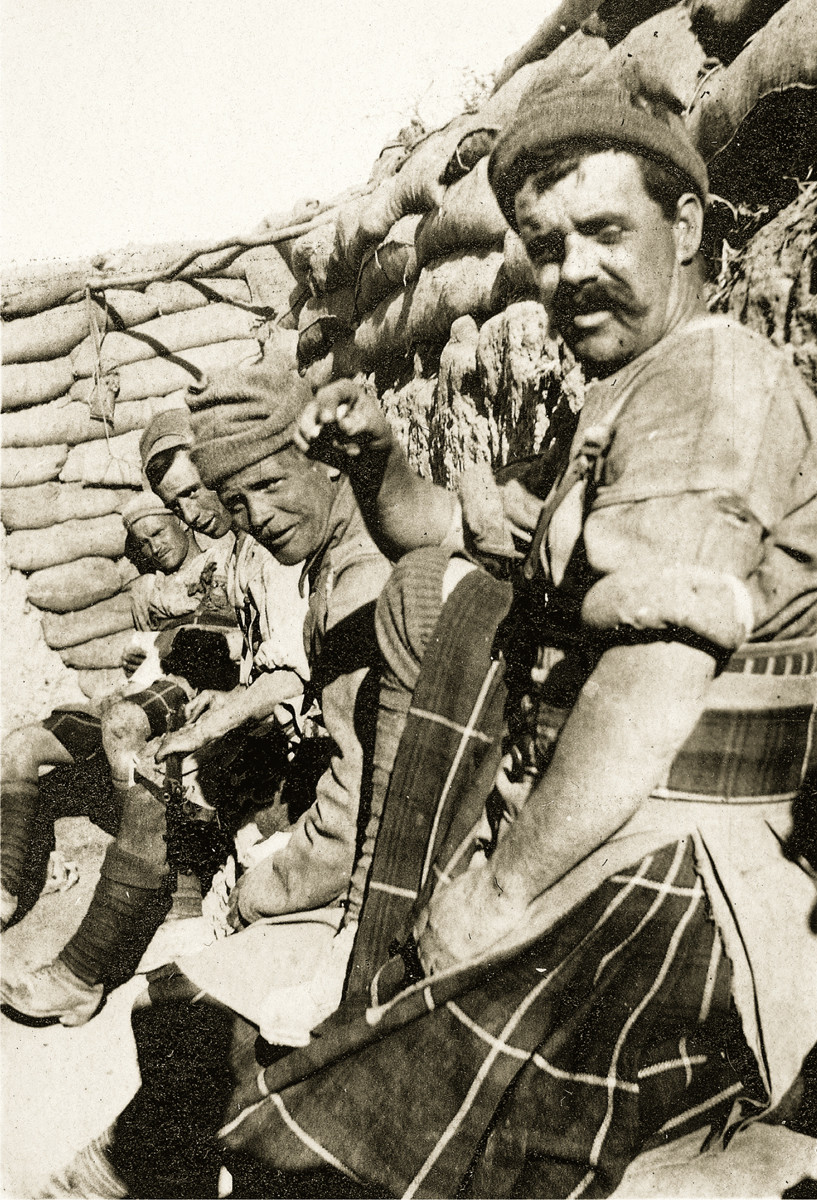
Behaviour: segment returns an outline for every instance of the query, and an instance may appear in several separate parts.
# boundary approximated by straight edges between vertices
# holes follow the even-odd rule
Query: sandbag
[[[522,95],[534,79],[535,69],[526,66],[475,113],[458,116],[441,129],[421,140],[397,174],[387,179],[361,200],[357,211],[339,214],[334,254],[347,273],[357,275],[365,252],[372,245],[382,242],[393,225],[405,215],[428,212],[440,206],[445,196],[444,178],[448,163],[464,136],[477,129],[493,126],[501,128],[515,113]]]
[[[490,113],[503,94],[509,92],[513,86],[517,91],[524,84],[513,111],[505,115],[503,124],[507,124],[522,102],[528,105],[534,105],[551,90],[587,75],[593,70],[602,67],[609,53],[609,45],[603,37],[590,34],[582,30],[578,30],[563,41],[546,59],[531,64],[521,69],[505,87],[493,97],[481,111],[480,115]]]
[[[115,328],[118,320],[128,327],[144,323],[159,315],[159,309],[155,299],[143,292],[131,289],[108,288],[103,294],[105,307],[108,311],[107,322],[100,321],[99,328]]]
[[[571,34],[579,29],[580,25],[597,9],[597,0],[562,0],[561,4],[551,13],[533,35],[521,48],[510,55],[504,60],[496,79],[495,91],[507,83],[522,66],[547,57]]]
[[[560,47],[544,61],[530,63],[520,68],[503,86],[496,90],[471,119],[471,129],[481,125],[504,128],[515,115],[523,97],[536,87],[552,87],[561,76],[576,76],[583,75],[599,62],[607,49],[607,41],[595,35],[587,36],[579,31],[566,40],[569,44]]]
[[[75,519],[87,519],[120,511],[133,494],[132,490],[84,487],[78,485],[53,482],[46,482],[35,486],[4,489],[0,498],[0,512],[4,526],[8,531],[45,528],[57,523]]]
[[[79,670],[77,674],[77,681],[80,689],[86,697],[92,700],[97,700],[113,694],[126,686],[129,679],[122,668],[102,668],[96,669]]]
[[[352,281],[350,273],[333,252],[335,245],[335,220],[317,225],[292,243],[291,268],[294,278],[300,283],[307,286],[313,295],[335,290]],[[356,212],[357,205],[353,202],[352,209]]]
[[[8,534],[5,543],[7,564],[12,568],[26,572],[33,572],[86,557],[97,556],[113,558],[123,555],[125,544],[125,529],[120,514],[112,514],[90,519],[63,522],[44,529],[20,530]]]
[[[301,289],[277,246],[266,246],[248,250],[235,261],[244,272],[252,304],[273,308],[279,319],[292,308],[301,292]]]
[[[786,91],[812,90],[817,86],[817,29],[814,0],[790,0],[756,35],[729,66],[716,69],[707,76],[705,88],[689,113],[687,127],[701,154],[708,163],[734,143],[742,156],[748,152],[747,140],[740,131],[754,109],[767,97],[775,103],[784,103]]]
[[[112,669],[118,667],[121,663],[123,653],[133,640],[133,630],[94,639],[82,644],[65,648],[58,651],[66,666],[84,670],[91,669]]]
[[[354,337],[351,335],[333,342],[331,348],[323,358],[315,359],[302,371],[303,378],[314,391],[337,379],[352,378],[364,368],[355,344]]]
[[[757,32],[782,6],[784,0],[691,0],[690,7],[693,28],[707,53],[725,63],[732,61],[750,36]]]
[[[82,443],[72,447],[58,477],[64,483],[77,482],[109,488],[123,489],[140,487],[142,483],[141,461],[139,449],[141,430],[136,430],[116,437]]]
[[[74,561],[36,571],[29,576],[27,582],[27,600],[38,608],[52,612],[65,613],[83,609],[117,594],[138,575],[136,568],[125,558],[115,561],[101,557],[84,557]]]
[[[356,276],[365,252],[371,245],[382,242],[394,224],[406,214],[427,212],[440,204],[445,193],[440,178],[461,137],[477,124],[473,116],[462,116],[449,123],[444,129],[431,134],[420,143],[396,175],[387,179],[361,200],[356,210],[348,209],[339,215],[336,242],[335,255],[346,276]]]
[[[538,299],[538,290],[530,260],[525,250],[522,240],[515,231],[508,229],[504,239],[502,277],[506,299],[508,303],[529,299]]]
[[[73,263],[43,266],[16,274],[10,273],[4,278],[0,309],[3,317],[10,318],[38,314],[59,304],[74,292],[84,289],[86,280],[96,274],[96,269],[91,259]]]
[[[34,448],[4,448],[0,457],[0,483],[3,488],[27,487],[56,479],[67,458],[69,450],[67,444],[38,446]]]
[[[2,446],[29,447],[64,442],[73,445],[106,437],[106,423],[91,417],[88,405],[80,401],[70,402],[57,401],[24,411],[6,414],[2,418]],[[116,402],[112,426],[108,425],[108,434],[115,435],[143,428],[156,413],[171,408],[185,407],[182,399],[168,395],[137,401]]]
[[[117,406],[124,402],[142,400],[154,397],[162,397],[186,388],[198,376],[170,358],[156,357],[122,366],[104,377],[112,381],[117,390]],[[254,339],[237,339],[189,349],[176,356],[191,364],[197,372],[206,374],[224,367],[250,361],[258,357],[260,350],[258,341]],[[88,378],[74,381],[69,393],[71,399],[87,403],[92,393],[92,380]]]
[[[417,261],[422,267],[434,259],[443,257],[456,251],[474,248],[501,246],[508,227],[488,180],[487,170],[488,160],[484,157],[465,177],[447,188],[441,206],[424,216],[416,232],[415,243]]]
[[[533,61],[521,67],[491,97],[480,109],[476,116],[478,124],[465,133],[458,143],[441,176],[441,181],[449,186],[464,177],[481,159],[489,153],[502,130],[514,116],[522,100],[582,77],[602,62],[610,49],[604,38],[576,30],[543,61]]]
[[[662,82],[677,97],[686,109],[692,103],[705,70],[706,55],[692,29],[688,8],[683,4],[675,4],[638,25],[601,60],[585,77],[586,82],[612,78],[617,80],[626,75],[629,65],[636,64],[639,72],[645,79]]]
[[[543,369],[555,356],[553,339],[550,334],[548,318],[542,305],[536,302],[517,303],[486,321],[480,332],[476,353],[476,363],[486,395],[492,403],[496,403],[503,388],[513,391],[516,407],[520,404],[519,395],[524,390],[535,390],[541,380]]]
[[[162,316],[204,307],[208,304],[208,300],[201,291],[191,283],[181,280],[159,281],[148,284],[145,290],[145,295],[156,305],[157,315]]]
[[[464,177],[484,157],[490,153],[500,134],[500,129],[495,126],[489,127],[485,126],[465,134],[458,143],[441,176],[441,182],[448,187]]]
[[[434,377],[415,376],[399,387],[386,389],[380,398],[381,406],[398,441],[404,449],[409,463],[414,470],[428,478],[431,474],[429,443],[429,419],[433,406],[436,389],[436,381]]]
[[[476,357],[479,374],[493,425],[490,441],[492,461],[504,462],[529,455],[539,450],[548,432],[551,415],[566,386],[562,352],[559,343],[550,335],[548,319],[543,307],[537,301],[513,305],[484,323],[480,331]]]
[[[299,317],[298,328],[300,333],[318,319],[331,317],[350,328],[354,318],[355,306],[354,290],[348,287],[316,297],[312,297],[306,301],[301,310]]]
[[[70,355],[43,361],[2,365],[2,397],[4,409],[18,409],[40,404],[64,395],[69,391],[74,377]]]
[[[589,17],[582,27],[586,31],[604,37],[611,46],[616,46],[636,27],[652,19],[656,14],[670,6],[673,0],[604,0],[596,12]]]
[[[373,186],[394,175],[405,162],[409,152],[406,146],[401,141],[385,146],[381,151],[373,166],[369,176],[368,183]]]
[[[348,337],[352,332],[355,309],[355,299],[353,289],[347,288],[319,297],[313,297],[304,304],[299,317],[299,332],[296,355],[298,368],[302,371],[316,361],[325,357],[339,339]]]
[[[45,613],[40,621],[47,646],[53,649],[63,649],[134,628],[130,596],[126,593],[121,593],[83,609],[62,614]]]
[[[53,359],[67,355],[88,333],[88,314],[84,303],[60,306],[31,316],[2,322],[2,359],[4,364],[30,363]]]
[[[448,339],[452,322],[467,313],[476,317],[496,311],[498,304],[497,279],[503,259],[501,252],[483,251],[476,253],[461,253],[426,266],[414,284],[384,301],[362,321],[355,334],[355,343],[364,369],[372,369],[381,357],[407,353],[420,343],[443,345]]]
[[[214,302],[200,308],[159,317],[124,332],[108,332],[103,339],[100,354],[101,371],[106,373],[122,365],[152,358],[162,351],[180,352],[193,347],[198,347],[254,336],[261,322],[258,316],[228,303]],[[89,336],[74,350],[71,357],[74,375],[79,378],[92,376],[96,365],[96,354],[93,341]]]
[[[449,486],[469,463],[489,461],[491,415],[479,401],[480,397],[476,363],[476,352],[479,336],[477,324],[471,316],[464,316],[452,323],[451,336],[441,354],[435,399],[429,423],[430,457],[434,480]]]
[[[360,268],[355,291],[355,306],[357,314],[361,316],[373,310],[381,300],[414,281],[419,272],[414,242],[418,226],[424,218],[418,214],[410,214],[398,221],[392,228],[383,242],[367,251]]]

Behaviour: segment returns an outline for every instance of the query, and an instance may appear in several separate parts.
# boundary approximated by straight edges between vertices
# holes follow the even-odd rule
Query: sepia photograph
[[[147,1198],[304,1200],[817,1197],[817,0],[345,0],[29,0],[0,10],[0,347],[0,701],[0,1195],[8,1200]]]

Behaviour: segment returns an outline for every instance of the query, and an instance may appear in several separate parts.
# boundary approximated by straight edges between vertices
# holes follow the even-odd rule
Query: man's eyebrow
[[[624,226],[628,224],[627,216],[619,211],[600,212],[576,221],[576,227],[583,231],[592,232],[613,225]]]

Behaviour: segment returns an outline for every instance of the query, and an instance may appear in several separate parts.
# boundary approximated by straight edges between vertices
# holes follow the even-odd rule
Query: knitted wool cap
[[[291,443],[293,428],[307,401],[312,398],[312,389],[298,373],[291,347],[270,341],[259,364],[227,369],[213,376],[204,391],[188,394],[187,400],[193,412],[191,419],[195,440],[191,455],[206,487],[214,487],[224,480],[276,453]]]
[[[145,490],[133,497],[125,506],[122,511],[122,519],[127,531],[131,530],[134,524],[141,519],[148,516],[174,516],[171,512],[152,491]]]
[[[591,82],[545,91],[533,91],[522,99],[517,114],[492,151],[488,169],[490,182],[506,220],[516,230],[515,197],[525,180],[561,147],[576,143],[610,143],[656,161],[680,173],[706,204],[708,192],[707,166],[690,139],[680,115],[680,102],[660,85],[647,84],[634,70],[630,80],[601,78]]]
[[[183,409],[169,409],[156,414],[147,425],[140,439],[139,446],[143,471],[147,469],[148,465],[153,458],[164,451],[173,448],[191,447],[193,440],[193,431],[191,426],[189,413]]]

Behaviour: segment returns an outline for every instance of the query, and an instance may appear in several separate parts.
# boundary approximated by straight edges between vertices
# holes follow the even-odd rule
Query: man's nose
[[[179,497],[177,501],[177,506],[178,512],[182,520],[189,526],[194,525],[196,520],[199,515],[199,507],[194,499],[187,497]]]
[[[247,493],[244,497],[244,503],[250,528],[257,530],[264,526],[270,517],[270,506],[267,498],[262,493]]]
[[[560,276],[562,282],[575,286],[585,283],[597,277],[599,272],[597,249],[592,240],[576,233],[570,233],[565,240],[564,256],[561,266]]]

